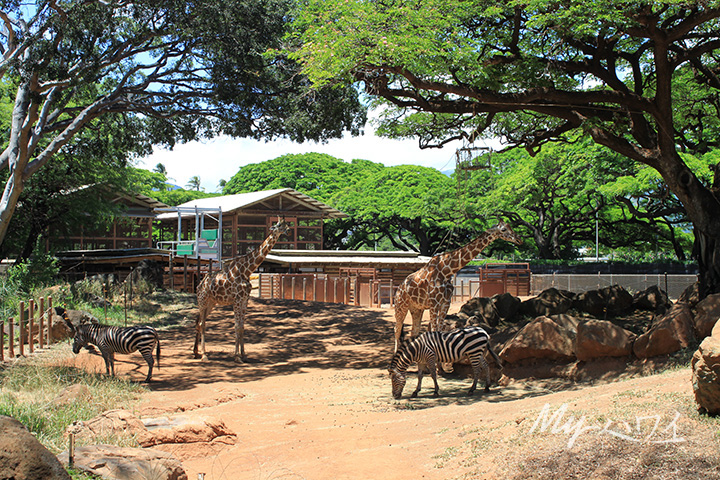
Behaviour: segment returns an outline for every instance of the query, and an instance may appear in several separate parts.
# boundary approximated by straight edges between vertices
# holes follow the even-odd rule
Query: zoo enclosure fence
[[[500,276],[460,275],[454,278],[455,288],[452,303],[463,302],[475,297],[488,297],[501,293],[509,293],[515,296],[533,296],[551,287],[578,293],[614,285],[621,285],[632,294],[656,285],[667,293],[669,297],[675,299],[689,286],[697,281],[697,275],[683,274],[564,274],[515,275],[511,272],[507,272]],[[291,274],[261,273],[258,277],[258,294],[259,298],[297,300],[335,303],[382,308],[393,308],[395,294],[398,287],[389,279],[371,279],[359,277],[337,276],[317,273],[307,274]]]
[[[37,303],[33,298],[27,302],[21,301],[19,305],[19,314],[17,324],[13,316],[6,320],[0,318],[0,362],[16,358],[16,356],[26,356],[26,353],[34,353],[35,349],[49,347],[55,340],[52,333],[52,311],[53,307],[52,296],[38,298]]]

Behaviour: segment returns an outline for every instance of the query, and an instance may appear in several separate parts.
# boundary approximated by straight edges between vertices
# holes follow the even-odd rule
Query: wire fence
[[[579,293],[614,285],[620,285],[631,293],[635,293],[646,289],[651,286],[656,285],[667,293],[671,299],[677,299],[686,288],[697,281],[697,275],[684,274],[550,274],[532,274],[531,289],[532,295],[536,295],[544,290],[552,287]]]

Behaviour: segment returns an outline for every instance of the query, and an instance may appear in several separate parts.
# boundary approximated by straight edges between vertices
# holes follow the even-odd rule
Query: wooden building
[[[279,240],[273,249],[314,250],[323,250],[323,232],[324,222],[329,219],[346,218],[346,214],[291,188],[280,189],[199,199],[178,206],[179,212],[166,212],[156,216],[160,223],[160,234],[163,241],[178,242],[191,242],[200,239],[203,231],[216,230],[221,252],[221,258],[225,259],[244,254],[251,248],[257,248],[269,234],[271,226],[282,217],[292,226]],[[189,256],[194,257],[202,252],[194,251]],[[223,227],[218,230],[220,223]]]

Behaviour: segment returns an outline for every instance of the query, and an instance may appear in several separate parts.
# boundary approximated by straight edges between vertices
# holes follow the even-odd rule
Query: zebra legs
[[[477,357],[471,358],[471,362],[473,373],[473,384],[468,392],[468,396],[473,395],[477,385],[480,374],[480,369],[481,365],[486,377],[485,392],[489,392],[491,383],[489,366],[487,362],[484,357],[484,353],[480,353]]]
[[[148,383],[151,381],[152,374],[154,363],[154,361],[152,353],[152,349],[149,350],[145,352],[142,352],[143,359],[144,358],[148,365],[148,373],[145,382]]]
[[[437,379],[437,364],[434,358],[429,358],[426,364],[418,363],[418,383],[416,388],[414,392],[412,393],[411,398],[416,398],[420,390],[425,368],[429,369],[432,378],[434,383],[434,390],[433,397],[439,397],[439,385]]]

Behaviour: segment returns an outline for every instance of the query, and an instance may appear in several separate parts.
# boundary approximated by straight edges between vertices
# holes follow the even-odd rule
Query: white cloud
[[[194,176],[200,177],[202,187],[208,192],[218,191],[218,184],[221,179],[228,180],[244,165],[261,162],[287,154],[297,154],[315,152],[328,154],[346,161],[354,159],[364,159],[390,166],[402,164],[410,164],[432,167],[442,171],[455,168],[455,149],[462,145],[449,144],[441,149],[431,149],[421,150],[416,140],[392,140],[374,136],[371,128],[366,128],[366,135],[358,137],[347,137],[330,141],[325,144],[310,142],[300,144],[287,140],[280,140],[268,142],[221,137],[205,142],[193,142],[177,145],[173,151],[157,148],[152,155],[139,160],[137,167],[153,170],[158,163],[164,164],[172,183],[185,187],[189,179]]]

